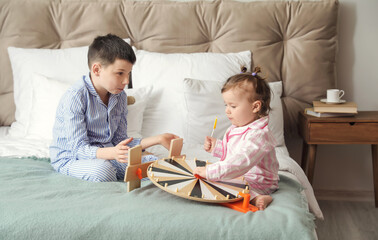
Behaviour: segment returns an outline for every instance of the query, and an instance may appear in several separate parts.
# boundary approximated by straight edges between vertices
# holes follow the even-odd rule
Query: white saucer
[[[347,102],[346,101],[346,100],[341,99],[339,102],[327,102],[327,99],[321,99],[320,101],[324,103],[331,104],[339,104]]]

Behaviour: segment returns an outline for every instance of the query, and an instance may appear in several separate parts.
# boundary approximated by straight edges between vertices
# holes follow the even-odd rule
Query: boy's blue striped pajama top
[[[124,91],[118,94],[110,94],[110,98],[107,107],[102,101],[96,91],[90,79],[89,75],[84,75],[82,79],[69,88],[61,99],[56,112],[56,117],[53,132],[53,141],[50,147],[50,151],[51,163],[55,170],[61,173],[71,176],[91,181],[116,181],[124,178],[126,163],[121,163],[115,160],[105,160],[96,158],[96,152],[99,147],[115,146],[120,142],[128,138],[127,133],[127,97]],[[152,161],[158,159],[152,155],[148,155],[142,157],[142,162]],[[134,139],[127,145],[131,147],[140,144],[141,139]]]

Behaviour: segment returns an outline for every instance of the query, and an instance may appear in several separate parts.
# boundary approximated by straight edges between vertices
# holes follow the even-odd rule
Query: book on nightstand
[[[353,116],[356,114],[354,113],[334,113],[318,112],[314,111],[314,108],[305,108],[304,113],[311,116],[318,117],[338,117]]]
[[[315,112],[322,113],[348,113],[357,114],[357,104],[354,102],[350,102],[340,103],[334,104],[324,103],[320,101],[313,101],[313,108]]]

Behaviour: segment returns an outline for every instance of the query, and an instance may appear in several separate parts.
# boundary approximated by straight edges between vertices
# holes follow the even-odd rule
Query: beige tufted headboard
[[[268,76],[268,81],[283,81],[284,93],[282,98],[285,115],[285,133],[296,131],[297,114],[314,99],[321,97],[326,89],[334,86],[336,75],[335,63],[337,47],[337,26],[338,0],[302,1],[265,1],[243,2],[229,1],[183,2],[161,1],[89,0],[0,0],[0,125],[10,125],[14,120],[14,113],[12,73],[7,51],[8,46],[27,48],[65,48],[89,45],[95,36],[111,33],[116,34],[123,38],[129,38],[138,49],[167,53],[180,52],[236,52],[246,50],[252,50],[254,64],[260,65]]]

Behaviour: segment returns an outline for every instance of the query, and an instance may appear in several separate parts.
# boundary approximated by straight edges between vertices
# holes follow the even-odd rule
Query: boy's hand
[[[196,167],[193,172],[193,175],[197,174],[198,175],[203,178],[206,178],[206,167]]]
[[[204,150],[210,153],[212,152],[216,143],[216,140],[218,139],[208,136],[206,136],[204,144]]]
[[[133,140],[132,136],[131,138],[126,139],[122,141],[114,147],[114,159],[118,161],[118,162],[127,163],[128,161],[128,149],[130,149],[130,147],[126,145],[129,143]]]
[[[142,148],[144,149],[154,145],[160,144],[166,148],[167,149],[169,149],[171,140],[179,138],[179,136],[169,133],[163,133],[165,134],[156,135],[151,137],[143,138],[141,141]]]
[[[165,134],[158,135],[159,139],[159,143],[167,149],[169,150],[170,146],[171,140],[179,138],[179,136],[169,133],[163,133]]]

